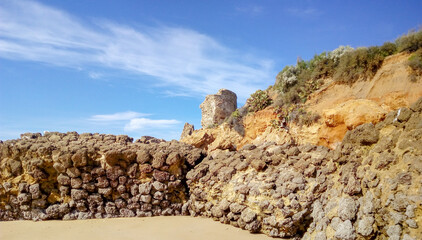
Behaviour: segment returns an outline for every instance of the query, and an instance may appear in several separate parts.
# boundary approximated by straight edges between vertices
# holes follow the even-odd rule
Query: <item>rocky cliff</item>
[[[371,123],[364,124],[347,133],[342,143],[334,151],[322,146],[267,143],[259,146],[246,145],[238,152],[216,151],[207,157],[186,175],[190,189],[189,209],[191,216],[201,215],[254,232],[262,232],[274,237],[290,237],[303,239],[422,239],[422,233],[422,98],[410,108],[402,108],[398,111],[390,112],[384,120],[375,125]]]
[[[347,131],[351,130],[364,123],[376,123],[383,120],[388,112],[404,107],[408,107],[422,95],[422,76],[417,77],[417,81],[410,81],[411,75],[407,62],[411,54],[404,52],[387,57],[373,77],[364,81],[357,81],[352,84],[345,84],[334,81],[331,77],[321,79],[322,85],[318,90],[310,94],[302,109],[320,115],[319,120],[309,125],[299,125],[293,122],[289,124],[289,131],[275,128],[271,122],[277,118],[276,108],[271,106],[259,111],[245,115],[240,121],[244,131],[235,131],[234,127],[216,127],[212,130],[206,129],[200,129],[195,131],[189,136],[181,139],[182,142],[188,143],[208,150],[233,148],[241,149],[245,144],[261,144],[271,140],[280,144],[293,141],[303,144],[307,143],[325,146],[333,149],[340,144]],[[273,93],[272,99],[277,99],[277,93]],[[204,135],[208,137],[204,142]]]
[[[0,143],[0,219],[4,220],[25,219],[42,220],[51,219],[78,219],[168,215],[177,215],[181,213],[183,203],[189,198],[188,190],[186,186],[185,175],[194,165],[204,157],[202,150],[175,141],[171,142],[165,142],[152,138],[143,138],[135,142],[127,136],[120,136],[97,134],[79,134],[73,132],[65,134],[61,133],[33,134],[22,134],[21,139],[8,141]]]
[[[75,219],[189,214],[193,216],[203,216],[254,232],[261,232],[270,236],[294,239],[422,239],[422,98],[409,107],[387,113],[385,119],[375,124],[367,123],[348,131],[340,145],[335,150],[322,146],[297,144],[293,141],[281,145],[273,142],[257,145],[247,144],[238,151],[216,150],[209,153],[189,145],[177,142],[162,142],[156,139],[143,138],[134,142],[126,136],[70,133],[25,134],[18,140],[1,142],[0,215],[1,220],[30,219],[36,220],[57,219]]]

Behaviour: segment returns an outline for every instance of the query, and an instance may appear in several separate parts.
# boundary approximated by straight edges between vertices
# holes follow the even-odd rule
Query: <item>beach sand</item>
[[[63,221],[45,221],[41,222],[27,221],[14,221],[0,222],[0,239],[5,240],[26,239],[40,239],[47,240],[51,239],[70,240],[98,239],[105,240],[129,239],[166,240],[174,240],[179,239],[188,240],[192,239],[211,240],[217,239],[222,240],[226,239],[228,240],[247,239],[255,240],[274,239],[262,234],[252,234],[244,230],[206,218],[182,216],[166,216],[164,217],[133,218],[98,219]]]

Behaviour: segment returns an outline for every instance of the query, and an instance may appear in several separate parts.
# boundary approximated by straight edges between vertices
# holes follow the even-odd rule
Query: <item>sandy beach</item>
[[[46,221],[42,222],[26,221],[16,221],[0,222],[0,239],[4,240],[33,239],[41,239],[45,240],[54,239],[68,240],[99,239],[105,240],[126,239],[170,240],[181,239],[188,240],[192,239],[212,240],[217,239],[222,240],[226,239],[228,240],[245,239],[256,240],[273,239],[263,234],[251,234],[247,231],[224,224],[205,218],[196,218],[184,216],[167,216],[165,217],[137,218],[94,219],[88,220],[60,221]]]

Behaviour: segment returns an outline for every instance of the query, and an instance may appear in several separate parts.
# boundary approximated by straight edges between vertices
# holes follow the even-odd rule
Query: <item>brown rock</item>
[[[33,184],[29,186],[29,193],[31,193],[32,200],[33,199],[37,199],[41,197],[40,185],[37,183],[35,184]]]
[[[344,137],[343,144],[348,143],[364,145],[369,145],[373,144],[377,142],[379,138],[379,132],[372,123],[367,123],[359,126],[355,129],[351,131],[347,132],[346,136]]]
[[[173,152],[169,154],[166,160],[166,164],[169,165],[173,165],[178,164],[180,163],[182,159],[179,153],[175,152]]]
[[[110,150],[105,153],[105,161],[111,166],[113,166],[117,164],[122,157],[121,151],[119,150]]]
[[[113,180],[117,180],[120,176],[124,175],[124,173],[123,169],[119,166],[114,166],[106,170],[106,174],[108,179]]]
[[[136,153],[137,155],[136,159],[138,163],[142,164],[145,163],[149,163],[151,161],[152,157],[149,152],[145,149],[142,149],[140,150]]]
[[[88,193],[84,190],[76,189],[71,189],[71,196],[73,200],[79,200],[86,199],[88,197]]]
[[[160,182],[168,181],[170,176],[170,174],[169,173],[164,171],[155,170],[154,169],[153,174],[154,179]]]
[[[251,166],[258,171],[259,171],[263,170],[266,166],[266,165],[265,161],[259,159],[255,159],[257,160],[253,160],[251,163]]]
[[[7,162],[10,168],[13,175],[16,176],[21,174],[23,169],[22,170],[22,165],[20,161],[12,159],[6,159]]]
[[[245,223],[249,223],[253,221],[257,216],[256,212],[255,212],[248,208],[244,209],[241,214],[241,218]]]
[[[398,174],[397,179],[398,177],[398,183],[402,184],[411,185],[412,183],[412,177],[411,173],[405,172],[406,173],[402,173]]]
[[[112,191],[112,188],[98,188],[98,193],[102,195],[107,196],[111,195]]]
[[[410,106],[410,109],[416,112],[422,112],[422,97],[419,98],[419,99]]]
[[[185,123],[180,139],[182,139],[188,136],[192,135],[192,134],[194,131],[194,125],[188,124],[190,123]]]
[[[69,178],[70,177],[64,174],[59,174],[59,176],[57,178],[57,182],[61,185],[70,185],[71,181],[71,179]]]
[[[104,176],[106,174],[105,169],[101,168],[102,167],[99,167],[92,169],[91,174],[95,177],[100,176]]]
[[[100,177],[97,178],[97,183],[96,185],[100,188],[105,188],[109,186],[109,182],[107,178],[104,176]]]
[[[167,154],[161,151],[156,153],[153,156],[153,158],[151,166],[154,168],[160,168],[165,165],[163,164],[165,163],[167,158]]]
[[[85,149],[80,149],[82,150],[78,150],[75,154],[73,154],[71,158],[73,163],[73,166],[77,167],[81,167],[86,166],[86,165],[88,161],[88,157],[87,150]]]
[[[65,167],[62,163],[56,162],[53,164],[53,167],[56,171],[60,173],[64,173],[66,172],[66,168]]]
[[[66,173],[69,177],[74,178],[79,177],[81,174],[79,169],[75,167],[71,167],[73,168],[68,168],[66,171]]]
[[[82,184],[82,179],[78,178],[71,178],[71,187],[75,189],[81,188]]]
[[[237,171],[232,167],[225,167],[221,168],[217,176],[219,180],[224,182],[229,181],[232,177],[232,175]]]
[[[138,165],[139,164],[135,163],[131,165],[130,165],[127,171],[128,176],[131,178],[135,178],[137,174],[138,169]]]
[[[144,183],[139,185],[139,189],[138,189],[140,194],[144,195],[148,195],[150,193],[152,186],[150,183]]]
[[[139,167],[140,174],[141,173],[149,173],[153,171],[153,169],[151,165],[149,164],[141,164]]]

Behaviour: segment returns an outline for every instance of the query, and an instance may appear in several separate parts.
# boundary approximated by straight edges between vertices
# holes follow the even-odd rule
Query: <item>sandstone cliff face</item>
[[[347,131],[351,130],[364,123],[377,123],[385,118],[386,113],[404,107],[408,107],[422,95],[422,77],[415,82],[410,81],[409,70],[406,63],[409,57],[407,53],[400,53],[386,58],[375,76],[367,81],[358,81],[352,85],[339,84],[330,79],[325,79],[323,87],[311,95],[305,105],[306,110],[319,114],[322,119],[311,126],[297,126],[291,123],[288,132],[283,130],[277,131],[271,128],[271,122],[276,116],[270,107],[254,114],[247,115],[243,120],[244,132],[238,142],[233,142],[232,145],[236,145],[238,149],[248,143],[262,144],[268,141],[273,141],[280,144],[293,141],[303,144],[307,143],[325,146],[333,149],[340,144]],[[220,139],[228,145],[225,135],[214,132],[213,139]],[[192,138],[188,140],[180,139],[184,142],[198,146]],[[218,147],[214,141],[214,146],[206,149],[226,149],[223,147]],[[195,135],[202,135],[201,130],[196,130]],[[204,150],[207,145],[201,145]]]
[[[351,85],[345,85],[337,84],[328,79],[326,79],[327,85],[311,95],[306,104],[308,109],[320,114],[322,117],[317,141],[312,142],[333,148],[339,144],[348,130],[352,129],[361,124],[369,122],[375,123],[381,121],[384,117],[386,113],[404,107],[408,107],[412,103],[422,96],[422,78],[415,82],[410,81],[409,70],[406,63],[410,55],[405,53],[400,53],[386,58],[375,76],[371,79],[367,81],[359,81]]]
[[[412,107],[389,113],[384,120],[375,125],[371,123],[364,124],[347,133],[341,145],[334,151],[322,146],[267,143],[261,146],[247,145],[239,152],[217,152],[208,156],[187,175],[191,195],[187,208],[192,216],[201,215],[254,232],[261,232],[276,237],[291,237],[305,239],[422,239],[422,98],[417,102]]]
[[[340,143],[348,130],[351,130],[365,123],[371,123],[375,124],[383,119],[387,112],[386,110],[373,101],[366,99],[357,99],[355,100],[350,100],[340,104],[330,109],[324,110],[322,116],[323,122],[318,132],[318,140],[317,144],[329,147],[333,149]]]
[[[98,134],[78,134],[73,132],[65,134],[60,133],[36,134],[23,134],[22,139],[7,141],[0,144],[0,216],[0,220],[27,219],[39,220],[52,219],[74,219],[168,215],[176,215],[181,213],[181,207],[188,197],[188,192],[184,184],[184,177],[188,170],[203,157],[202,151],[191,146],[176,142],[163,142],[150,137],[145,137],[133,143],[131,139],[126,136],[118,136]]]

